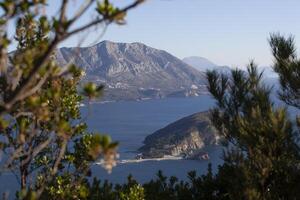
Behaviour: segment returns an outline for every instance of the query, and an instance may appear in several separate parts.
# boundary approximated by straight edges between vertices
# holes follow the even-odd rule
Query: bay
[[[119,141],[119,146],[118,151],[120,155],[120,160],[126,160],[134,158],[139,147],[143,146],[143,141],[146,136],[176,120],[194,113],[207,110],[214,105],[214,101],[209,96],[203,95],[198,97],[184,98],[174,98],[160,99],[141,101],[126,101],[103,103],[92,103],[82,107],[82,114],[88,125],[90,131],[97,132],[110,135],[114,141]],[[118,164],[109,175],[101,166],[96,164],[92,166],[93,175],[99,179],[103,180],[105,179],[113,183],[124,183],[128,175],[132,174],[135,179],[142,183],[154,178],[158,170],[162,170],[165,175],[169,176],[173,175],[181,179],[187,180],[187,172],[194,170],[199,174],[205,173],[209,162],[211,162],[214,170],[216,170],[218,164],[222,162],[220,158],[221,152],[221,147],[210,147],[204,151],[209,151],[210,160],[203,160],[199,161],[193,160],[177,160],[149,161],[134,163]],[[9,173],[3,173],[0,177],[0,192],[2,193],[6,191],[10,191],[10,197],[14,196],[15,190],[20,187],[15,176]]]
[[[100,133],[108,133],[112,138],[120,143],[119,146],[120,160],[133,159],[139,147],[143,146],[143,141],[146,136],[163,127],[181,118],[200,111],[205,111],[214,105],[214,101],[209,96],[204,95],[191,98],[172,98],[155,100],[151,100],[135,102],[118,102],[102,104],[90,104],[90,112],[88,116],[88,124],[91,131],[100,131]],[[158,170],[162,170],[165,175],[170,176],[175,176],[186,181],[188,171],[196,170],[200,174],[205,173],[209,162],[211,162],[214,170],[216,169],[218,164],[222,162],[220,158],[222,149],[220,146],[206,148],[205,151],[209,152],[210,160],[177,160],[149,161],[134,163],[118,164],[109,175],[103,168],[98,165],[93,166],[93,175],[100,179],[106,179],[114,183],[121,183],[125,182],[128,175],[131,174],[137,180],[142,183],[154,178]],[[88,114],[85,109],[85,114]]]

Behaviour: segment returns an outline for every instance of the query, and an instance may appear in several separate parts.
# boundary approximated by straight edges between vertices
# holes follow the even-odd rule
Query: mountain
[[[213,68],[217,67],[217,65],[209,60],[205,58],[201,57],[193,56],[189,57],[187,57],[182,59],[182,61],[186,63],[200,71],[207,71],[205,70]]]
[[[162,157],[167,155],[176,156],[183,155],[191,157],[200,150],[204,147],[208,145],[214,145],[218,143],[219,138],[215,129],[212,125],[210,121],[208,116],[208,112],[200,112],[195,114],[188,116],[178,120],[155,132],[147,136],[144,141],[144,145],[139,149],[143,156],[143,158],[155,158]]]
[[[268,66],[262,66],[258,67],[259,72],[263,72],[264,78],[278,79],[276,78],[278,78],[278,74],[274,71],[272,67]]]
[[[231,69],[227,66],[220,66],[203,57],[191,56],[192,57],[187,57],[182,59],[182,61],[193,67],[201,72],[205,72],[208,70],[217,70],[217,71],[222,73],[229,74]]]
[[[106,84],[105,100],[126,100],[150,98],[158,98],[178,96],[196,96],[205,91],[205,77],[204,73],[198,71],[174,56],[165,51],[152,48],[141,43],[116,43],[108,41],[104,41],[91,47],[77,48],[61,48],[57,50],[56,57],[57,61],[61,64],[65,64],[71,62],[85,70],[86,74],[84,81],[91,81]]]

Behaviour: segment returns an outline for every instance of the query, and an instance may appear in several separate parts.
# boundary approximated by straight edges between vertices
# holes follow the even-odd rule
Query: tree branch
[[[64,22],[66,18],[65,14],[66,16],[66,11],[68,3],[68,0],[63,0],[60,11],[61,11],[60,16],[59,22],[60,20],[60,22]]]
[[[71,20],[69,21],[70,25],[71,25],[84,14],[87,10],[95,1],[96,0],[89,0],[89,2],[84,6],[83,4],[81,7]]]
[[[5,112],[11,109],[16,102],[24,99],[23,93],[28,89],[30,85],[32,80],[37,74],[40,68],[44,66],[50,57],[52,53],[55,49],[58,43],[68,38],[73,35],[89,28],[98,24],[108,21],[108,23],[111,23],[115,17],[122,13],[126,12],[131,9],[136,7],[145,1],[146,0],[136,0],[135,2],[117,12],[112,15],[99,19],[93,21],[89,23],[70,32],[66,32],[62,34],[57,34],[52,42],[49,46],[47,50],[37,62],[27,77],[19,84],[20,86],[15,90],[10,98],[5,102],[4,103],[0,109],[0,115],[1,115]],[[75,19],[77,19],[85,12],[79,12],[79,14],[75,16]],[[64,5],[64,2],[61,9],[65,9],[66,3]],[[89,5],[88,3],[88,6],[82,11],[86,11]],[[62,22],[61,20],[60,23]]]
[[[135,2],[128,6],[115,13],[112,15],[99,19],[93,21],[83,26],[73,30],[65,35],[63,38],[65,39],[73,35],[89,28],[98,24],[102,23],[106,21],[109,21],[110,24],[114,18],[120,14],[126,12],[131,9],[136,7],[145,1],[146,0],[136,0]]]

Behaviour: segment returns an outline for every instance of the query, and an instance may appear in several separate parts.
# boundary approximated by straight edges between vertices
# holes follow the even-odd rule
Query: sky
[[[294,35],[296,43],[300,44],[300,23],[299,25],[300,14],[299,10],[300,6],[300,0],[148,0],[143,5],[129,12],[126,18],[127,24],[123,26],[114,25],[110,25],[102,37],[100,38],[102,31],[93,29],[71,38],[60,45],[70,47],[78,45],[78,41],[84,40],[81,46],[89,46],[96,42],[103,40],[110,40],[116,42],[141,42],[152,47],[165,50],[174,55],[180,58],[191,56],[199,56],[204,57],[219,65],[227,65],[233,67],[242,67],[246,66],[250,59],[254,59],[257,64],[264,66],[271,65],[272,61],[268,39],[270,33],[279,32],[285,35]],[[49,0],[50,7],[48,9],[49,13],[57,14],[56,12],[61,0]],[[94,10],[91,9],[88,14],[81,18],[79,24],[83,24],[89,20],[91,16],[94,16]],[[133,1],[132,0],[112,0],[117,5],[123,6]],[[78,0],[72,0],[75,8],[82,1]],[[73,7],[68,9],[70,15],[74,9]]]

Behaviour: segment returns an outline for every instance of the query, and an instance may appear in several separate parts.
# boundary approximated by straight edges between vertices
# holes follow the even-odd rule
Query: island
[[[139,153],[136,157],[136,159],[162,158],[168,156],[180,157],[188,159],[202,159],[206,160],[210,158],[208,152],[203,151],[203,148],[210,145],[218,145],[220,138],[215,129],[210,121],[209,116],[209,112],[205,112],[199,112],[183,118],[170,124],[163,128],[158,130],[151,134],[146,137],[144,141],[144,145],[139,149]]]

